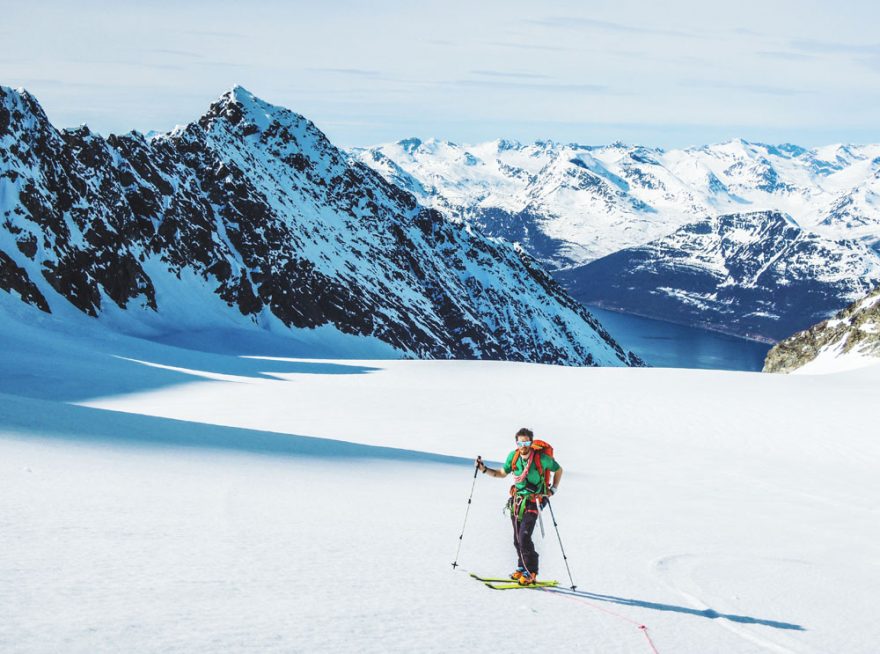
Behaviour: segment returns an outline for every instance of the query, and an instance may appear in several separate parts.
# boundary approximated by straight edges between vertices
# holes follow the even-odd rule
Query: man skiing
[[[522,585],[533,585],[537,579],[539,557],[532,539],[533,532],[546,496],[551,496],[557,491],[563,471],[552,455],[542,452],[539,448],[543,446],[552,451],[547,443],[535,442],[533,433],[530,429],[522,428],[515,435],[517,448],[510,452],[502,469],[496,470],[488,468],[478,456],[476,463],[481,472],[497,478],[505,478],[513,471],[515,484],[511,488],[511,498],[508,504],[511,511],[511,518],[514,534],[514,543],[518,556],[517,568],[510,576]],[[546,472],[554,472],[552,483],[547,487]]]

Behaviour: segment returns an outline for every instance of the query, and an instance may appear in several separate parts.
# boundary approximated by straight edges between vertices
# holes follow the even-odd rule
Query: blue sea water
[[[587,309],[595,315],[616,340],[627,350],[633,351],[653,367],[662,367],[760,371],[766,354],[770,348],[770,344],[751,341],[706,330],[633,315],[605,310],[591,306]]]

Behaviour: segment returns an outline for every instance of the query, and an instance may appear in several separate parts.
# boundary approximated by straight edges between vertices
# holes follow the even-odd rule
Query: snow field
[[[634,622],[646,624],[658,652],[874,652],[880,633],[870,610],[879,587],[878,444],[871,430],[880,375],[877,367],[822,377],[659,369],[579,369],[499,362],[244,358],[186,350],[120,336],[102,340],[94,334],[21,329],[6,320],[0,367],[0,650],[15,652],[169,651],[430,652],[493,650],[519,633],[543,633],[560,651],[651,652]],[[541,591],[492,591],[451,568],[478,453],[496,462],[508,454],[516,429],[525,424],[554,444],[566,474],[553,505],[580,597],[568,598]],[[514,562],[509,523],[501,511],[509,483],[478,475],[459,562],[467,569],[495,576],[509,572]],[[543,578],[568,579],[549,518],[544,541],[536,530]]]

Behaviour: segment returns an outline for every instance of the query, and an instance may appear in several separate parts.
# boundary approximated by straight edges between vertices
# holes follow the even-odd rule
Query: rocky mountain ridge
[[[330,326],[347,335],[377,339],[409,357],[506,359],[582,365],[639,365],[638,357],[625,352],[591,315],[572,299],[521,249],[449,220],[333,146],[309,120],[288,110],[268,104],[238,86],[222,96],[195,122],[149,139],[135,132],[103,138],[85,127],[59,131],[51,125],[33,95],[0,86],[0,288],[47,312],[61,300],[96,318],[119,310],[165,329],[231,324],[284,331]]]
[[[860,364],[880,363],[880,285],[870,293],[836,314],[832,319],[826,320],[777,343],[768,353],[765,361],[764,372],[777,372],[788,373],[810,366],[832,370],[842,367],[856,367]],[[839,366],[845,360],[845,366]]]

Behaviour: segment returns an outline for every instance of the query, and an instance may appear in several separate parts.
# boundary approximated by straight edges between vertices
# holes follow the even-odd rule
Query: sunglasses
[[[532,445],[532,441],[521,441],[517,440],[516,443],[518,447],[529,447]]]

